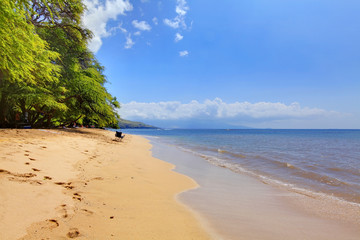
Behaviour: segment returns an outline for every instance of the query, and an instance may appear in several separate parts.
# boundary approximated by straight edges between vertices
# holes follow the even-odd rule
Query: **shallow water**
[[[273,187],[268,184],[264,184],[253,177],[231,171],[208,163],[204,159],[189,152],[185,152],[175,146],[171,146],[158,141],[158,138],[148,137],[153,145],[152,152],[153,156],[176,165],[174,171],[187,175],[196,181],[201,187],[178,194],[178,199],[193,210],[200,221],[211,234],[213,239],[259,239],[264,240],[287,239],[316,239],[320,240],[341,239],[359,239],[360,233],[360,207],[347,204],[340,204],[335,200],[313,196],[309,197],[289,191]]]
[[[355,204],[360,204],[360,130],[259,130],[255,129],[237,130],[124,130],[128,133],[156,137],[157,141],[176,146],[182,150],[203,158],[212,164],[227,168],[237,173],[245,173],[256,177],[265,182],[286,187],[293,190],[334,197]]]

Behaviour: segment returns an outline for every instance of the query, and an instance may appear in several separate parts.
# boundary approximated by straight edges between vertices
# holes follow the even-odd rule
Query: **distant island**
[[[145,124],[141,122],[129,121],[130,120],[120,119],[118,125],[120,129],[158,129],[158,127],[153,126]]]

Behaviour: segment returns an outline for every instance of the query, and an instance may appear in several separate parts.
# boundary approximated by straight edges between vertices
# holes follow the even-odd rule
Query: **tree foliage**
[[[84,6],[80,0],[2,0],[0,4],[0,127],[13,126],[26,122],[34,127],[48,127],[65,125],[75,122],[101,126],[106,126],[117,122],[118,116],[115,110],[120,107],[116,99],[109,94],[104,86],[106,79],[103,73],[103,68],[92,53],[87,49],[87,44],[92,35],[90,31],[81,26],[81,16],[84,10]]]

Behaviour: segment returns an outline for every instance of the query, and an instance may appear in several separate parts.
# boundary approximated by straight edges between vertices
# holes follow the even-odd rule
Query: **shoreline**
[[[153,145],[153,156],[169,162],[177,166],[176,171],[189,176],[199,183],[201,187],[181,194],[180,200],[197,212],[209,223],[210,228],[225,239],[328,239],[357,239],[360,234],[360,225],[359,218],[360,210],[358,206],[344,206],[337,202],[305,195],[297,193],[262,182],[258,179],[247,175],[233,172],[228,169],[213,165],[201,158],[190,153],[182,151],[176,147],[159,142],[156,138],[150,138]]]
[[[305,129],[300,132],[291,129],[287,130],[260,130],[256,129],[248,130],[212,130],[196,129],[192,131],[188,129],[174,129],[169,131],[135,130],[130,130],[124,132],[146,136],[165,143],[177,145],[182,150],[200,157],[212,164],[227,168],[236,173],[248,175],[268,184],[287,189],[306,195],[311,195],[317,198],[327,197],[360,207],[360,180],[358,170],[360,166],[358,161],[360,152],[357,147],[360,139],[359,131],[329,130],[325,132]]]
[[[114,141],[114,132],[94,129],[37,130],[0,129],[0,202],[0,239],[73,239],[149,239],[259,239],[263,240],[290,239],[357,239],[360,234],[359,208],[351,209],[326,200],[288,191],[265,183],[255,178],[213,165],[203,159],[158,141],[141,136],[127,134],[123,141]]]
[[[113,132],[93,129],[45,130],[32,130],[0,129],[0,136],[0,189],[1,193],[0,220],[0,239],[53,239],[66,238],[89,239],[166,239],[211,239],[211,237],[188,207],[177,200],[179,193],[198,187],[196,182],[189,177],[174,171],[175,166],[151,156],[151,143],[141,136],[127,135],[122,142],[114,141]]]

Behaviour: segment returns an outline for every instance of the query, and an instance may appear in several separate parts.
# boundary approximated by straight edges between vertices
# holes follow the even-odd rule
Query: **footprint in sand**
[[[25,179],[21,179],[14,177],[8,177],[8,180],[11,181],[24,183],[28,183],[34,185],[42,185],[42,182],[35,180]]]
[[[63,186],[67,189],[71,190],[71,189],[75,188],[75,186],[71,186],[72,184],[72,182],[69,182],[65,184],[67,185]]]
[[[29,156],[29,154],[24,154],[24,156]]]
[[[82,201],[82,199],[80,195],[81,194],[75,193],[74,194],[73,199],[75,199],[81,201]]]
[[[44,179],[47,180],[52,180],[52,177],[46,176],[44,176]]]
[[[57,220],[53,219],[49,219],[48,221],[55,224],[57,228],[59,225],[59,224]]]
[[[25,162],[25,165],[29,165],[30,163],[29,162]]]
[[[61,204],[63,205],[58,206],[56,209],[59,215],[59,217],[63,218],[67,218],[68,217],[68,213],[67,206],[66,204]]]
[[[34,168],[31,169],[34,171],[41,171],[41,170]]]
[[[20,174],[16,173],[12,173],[10,174],[17,177],[28,178],[36,177],[37,175],[33,173],[26,173]]]
[[[94,177],[96,178],[92,178],[91,180],[105,180],[101,177]]]
[[[76,228],[71,228],[67,234],[67,237],[71,238],[75,238],[79,236],[80,234],[79,230]]]
[[[0,169],[0,173],[4,173],[12,176],[13,177],[8,177],[8,180],[11,181],[18,182],[27,183],[35,185],[42,185],[42,182],[37,180],[32,180],[28,178],[32,178],[37,176],[37,175],[33,173],[13,173],[9,171],[2,169]]]
[[[80,210],[88,214],[89,215],[95,214],[94,213],[94,212],[87,209],[82,209]]]
[[[29,156],[29,160],[33,161],[37,161],[36,160],[35,158],[30,158]]]
[[[23,174],[17,173],[13,173],[7,170],[1,169],[0,168],[0,173],[8,174],[13,176],[16,177],[27,178],[31,178],[37,176],[36,174],[32,173],[21,173]]]
[[[9,174],[10,174],[12,173],[8,171],[3,169],[0,169],[0,173]]]
[[[55,182],[56,185],[65,185],[67,183],[63,182]]]

